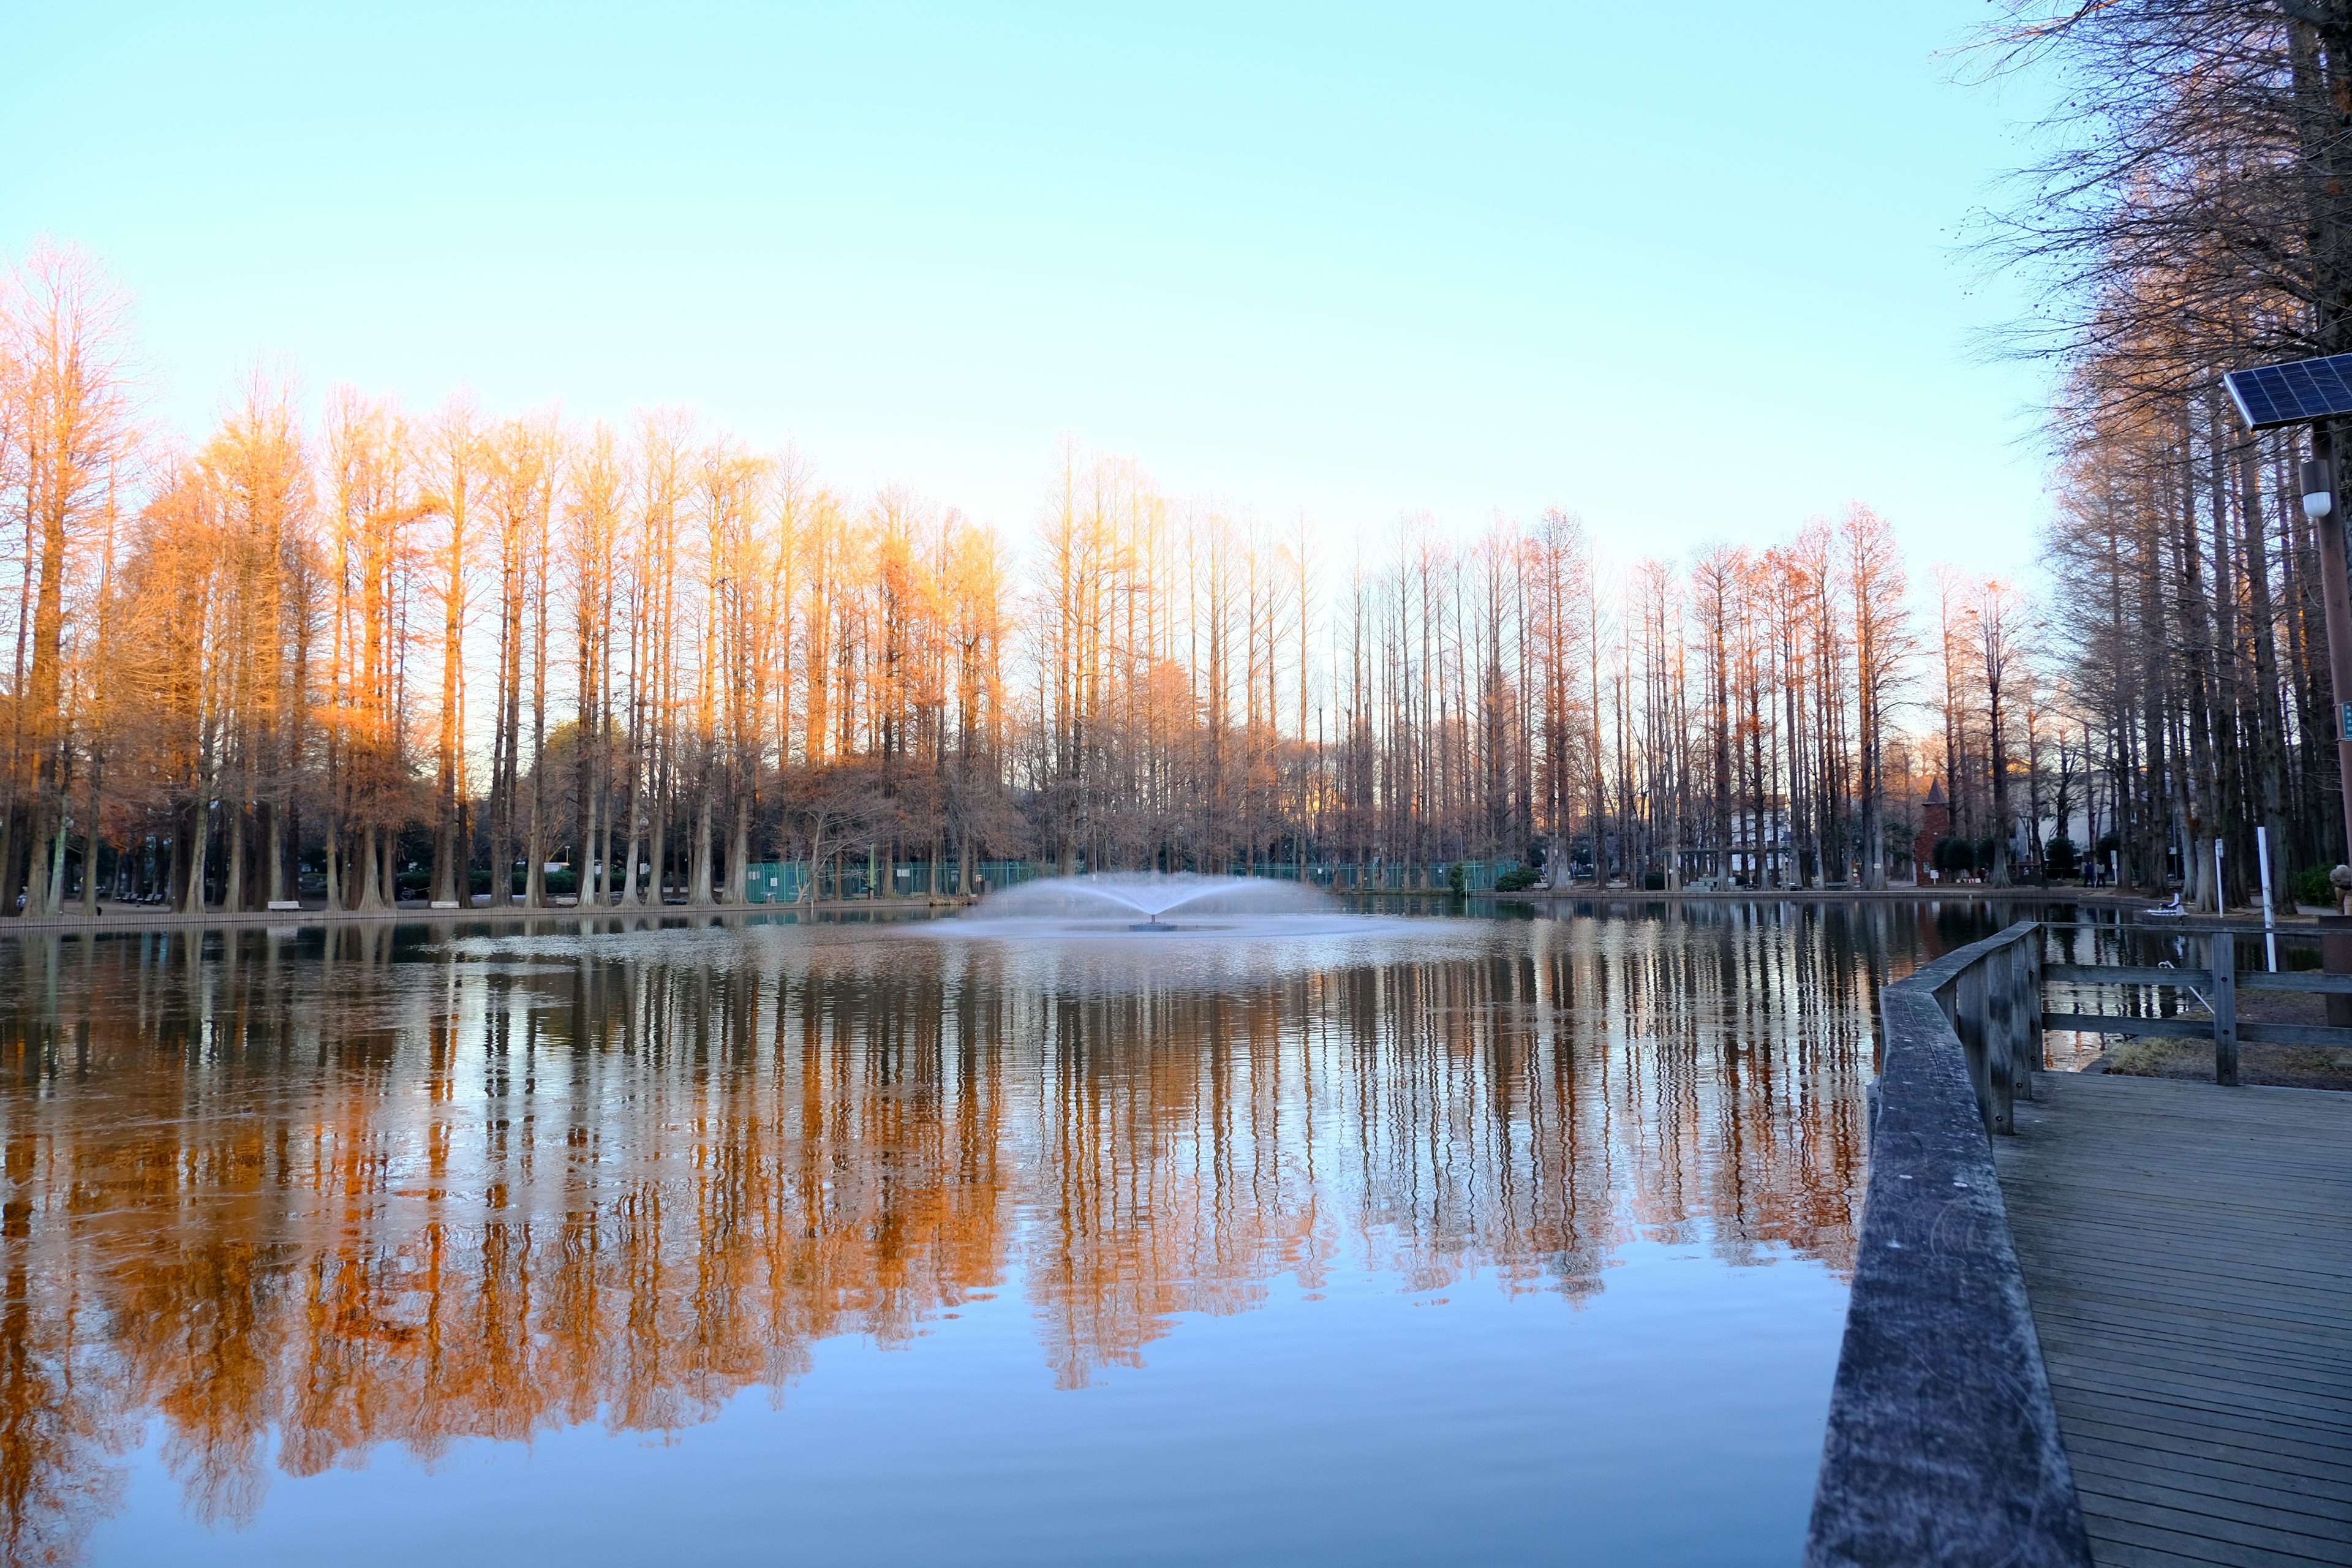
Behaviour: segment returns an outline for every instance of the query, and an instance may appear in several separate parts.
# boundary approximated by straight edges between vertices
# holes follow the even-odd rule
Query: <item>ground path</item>
[[[2105,1564],[2352,1564],[2352,1094],[2300,1089],[2241,1088],[2099,1075],[2039,1074],[2034,1102],[2016,1105],[2016,1137],[1993,1139],[2006,1205],[2096,1563]]]
[[[549,922],[583,919],[686,920],[802,915],[812,913],[911,913],[961,907],[972,900],[942,895],[933,898],[898,896],[876,900],[821,900],[813,907],[807,903],[745,904],[716,902],[700,906],[671,901],[657,905],[552,905],[531,910],[517,904],[497,909],[485,904],[467,909],[446,909],[411,900],[381,910],[331,910],[313,903],[298,910],[236,911],[211,909],[201,914],[177,912],[145,905],[102,905],[96,918],[72,911],[59,916],[0,919],[0,937],[15,932],[129,932],[248,926],[279,928],[394,923],[404,924],[510,920]]]

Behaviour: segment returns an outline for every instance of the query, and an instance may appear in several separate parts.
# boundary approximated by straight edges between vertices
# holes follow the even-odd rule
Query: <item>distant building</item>
[[[1929,790],[1921,806],[1920,825],[1913,844],[1913,861],[1921,874],[1934,865],[1933,850],[1936,843],[1950,835],[1951,824],[1950,805],[1942,780],[1938,778],[1931,782]]]
[[[1768,876],[1775,878],[1792,869],[1790,824],[1787,811],[1774,806],[1762,814],[1760,837],[1758,814],[1751,809],[1734,813],[1732,820],[1733,844],[1726,858],[1730,871],[1751,886],[1765,886]]]

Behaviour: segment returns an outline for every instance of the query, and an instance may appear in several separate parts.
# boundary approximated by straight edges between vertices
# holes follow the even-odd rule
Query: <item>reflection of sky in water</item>
[[[848,939],[833,935],[845,928],[770,925],[596,933],[521,933],[457,937],[436,945],[440,954],[522,975],[539,969],[567,973],[582,960],[745,965],[793,973],[814,961],[836,978],[932,974],[940,980],[1064,991],[1234,991],[1283,976],[1445,956],[1468,958],[1489,951],[1498,939],[1496,921],[1370,915],[1329,910],[1284,916],[1252,916],[1213,911],[1179,916],[1172,931],[1136,931],[1128,916],[1107,919],[1057,913],[1014,918],[982,915],[856,927]]]
[[[1787,1560],[1801,1541],[1853,1237],[1873,984],[1967,932],[1906,906],[1515,922],[1335,918],[1346,928],[1038,941],[872,925],[324,934],[26,940],[5,954],[17,1072],[5,1101],[7,1380],[0,1471],[17,1559],[47,1543],[100,1562],[508,1560],[775,1562],[1423,1561],[1494,1552],[1684,1562]]]

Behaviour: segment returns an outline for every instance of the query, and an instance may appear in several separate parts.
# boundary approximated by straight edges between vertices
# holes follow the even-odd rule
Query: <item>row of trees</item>
[[[0,882],[37,913],[115,892],[255,908],[320,886],[335,907],[383,908],[403,891],[536,904],[572,889],[611,899],[742,900],[762,861],[914,860],[936,889],[969,889],[982,859],[1031,858],[1056,867],[1289,869],[1346,862],[1415,886],[1461,858],[1539,861],[1556,878],[1882,883],[1908,856],[1907,802],[1942,774],[1980,823],[2011,822],[2011,775],[2039,781],[2055,710],[2018,668],[2015,596],[1996,586],[1944,582],[1941,697],[1890,526],[1861,505],[1769,549],[1712,548],[1682,568],[1644,561],[1604,584],[1583,529],[1560,511],[1460,542],[1412,518],[1390,546],[1334,558],[1310,534],[1164,496],[1133,463],[1064,452],[1033,537],[1014,552],[992,530],[898,489],[845,496],[793,452],[758,452],[675,411],[574,429],[546,414],[492,419],[461,399],[425,417],[337,388],[310,423],[283,386],[254,379],[192,452],[142,439],[120,305],[87,257],[47,247],[15,270],[0,365],[0,469],[16,647],[0,814]]]
[[[1994,256],[2040,279],[2047,310],[2019,334],[2019,347],[2060,367],[2054,425],[2063,458],[2050,560],[2059,586],[2051,653],[2074,734],[2068,769],[2093,828],[2129,877],[2150,883],[2177,873],[2200,904],[2253,897],[2258,827],[2315,898],[2322,869],[2346,856],[2334,721],[2325,632],[2321,540],[2299,504],[2298,432],[2248,435],[2219,380],[2231,368],[2352,350],[2352,5],[2343,0],[2121,0],[2095,6],[2020,0],[1978,57],[1992,69],[2045,72],[2058,88],[2042,157],[1986,234]]]

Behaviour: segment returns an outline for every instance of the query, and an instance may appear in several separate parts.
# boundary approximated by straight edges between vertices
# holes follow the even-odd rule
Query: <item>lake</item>
[[[966,935],[953,922],[583,920],[19,936],[0,942],[5,1204],[0,1242],[0,1486],[7,1563],[1409,1563],[1483,1558],[1698,1564],[1793,1562],[1801,1550],[1856,1237],[1876,988],[1996,924],[1981,904],[1690,902],[1570,907],[1549,918],[1359,917],[1160,934]]]

